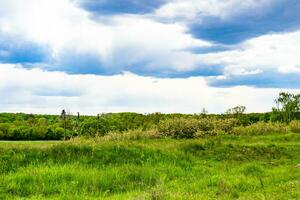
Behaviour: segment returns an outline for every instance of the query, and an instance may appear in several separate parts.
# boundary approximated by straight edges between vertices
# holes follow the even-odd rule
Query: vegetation
[[[189,140],[163,139],[148,139],[150,136],[141,131],[135,131],[120,137],[100,137],[88,140],[79,138],[68,141],[56,142],[0,142],[0,189],[0,199],[296,199],[300,197],[300,170],[297,166],[300,162],[300,135],[292,133],[259,135],[260,136],[243,136],[225,135]],[[131,137],[135,135],[141,135],[138,137]]]
[[[224,114],[218,115],[208,114],[205,109],[199,114],[190,115],[176,114],[165,114],[109,113],[96,116],[87,116],[73,115],[63,110],[60,116],[50,115],[15,114],[5,113],[0,114],[0,141],[0,153],[0,199],[137,199],[275,199],[300,199],[300,131],[299,96],[287,93],[281,93],[276,101],[277,105],[271,113],[255,113],[245,114],[246,107],[238,106],[230,109]]]
[[[290,131],[296,133],[300,133],[300,121],[298,120],[295,120],[291,121],[289,125]]]
[[[238,106],[228,109],[226,113],[229,114],[238,115],[242,114],[246,111],[246,107],[244,106]]]
[[[242,127],[244,126],[235,127],[233,128],[232,133],[236,135],[262,135],[271,133],[275,133],[279,134],[282,133],[286,133],[289,131],[289,127],[282,123],[276,122],[277,123],[273,123],[267,122],[269,123],[263,122],[259,122],[248,126]]]
[[[140,130],[157,132],[157,136],[164,137],[179,138],[191,138],[203,136],[226,134],[231,134],[234,129],[251,128],[255,131],[259,131],[259,126],[267,125],[267,127],[275,126],[279,126],[293,129],[293,133],[297,126],[298,121],[294,120],[289,126],[279,120],[275,120],[273,116],[279,113],[268,113],[234,114],[212,115],[194,114],[196,115],[168,114],[162,114],[158,113],[145,115],[134,113],[128,113],[102,114],[97,117],[89,116],[80,116],[80,117],[69,115],[63,120],[60,116],[50,115],[15,114],[3,113],[0,116],[0,140],[58,140],[69,139],[73,137],[80,136],[87,137],[104,136],[111,132],[117,132],[121,133],[130,130]],[[299,119],[297,116],[293,119]]]
[[[180,139],[181,138],[193,138],[201,136],[209,136],[214,135],[229,134],[233,128],[235,126],[238,124],[238,120],[231,118],[221,119],[209,117],[204,117],[206,118],[201,118],[197,119],[193,118],[181,118],[169,119],[161,121],[158,125],[158,135],[168,137]]]
[[[275,101],[277,105],[277,108],[273,108],[273,112],[281,113],[281,117],[285,122],[289,122],[294,119],[295,119],[296,115],[300,110],[300,94],[297,94],[297,95],[289,93],[281,92],[279,95],[279,96]]]

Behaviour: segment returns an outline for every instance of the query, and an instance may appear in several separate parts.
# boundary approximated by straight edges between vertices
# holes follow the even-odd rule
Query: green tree
[[[295,114],[300,111],[300,94],[295,95],[295,94],[290,93],[286,92],[281,92],[279,95],[279,96],[275,101],[277,108],[273,108],[273,112],[276,113],[281,113],[283,120],[283,121],[287,123],[294,119],[295,119]]]
[[[226,114],[230,114],[237,115],[245,113],[246,109],[246,107],[244,106],[238,106],[231,108],[226,111]]]

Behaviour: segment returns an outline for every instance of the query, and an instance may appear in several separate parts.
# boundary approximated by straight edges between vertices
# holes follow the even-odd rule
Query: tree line
[[[231,122],[233,118],[237,122],[233,124],[237,126],[246,126],[254,124],[258,122],[279,122],[288,123],[295,119],[300,119],[300,95],[296,95],[289,93],[282,92],[275,101],[276,105],[273,107],[272,112],[262,113],[245,113],[246,107],[240,105],[230,109],[224,114],[209,114],[206,110],[198,114],[165,114],[159,113],[143,114],[127,112],[123,113],[105,113],[94,116],[81,116],[80,113],[74,114],[68,113],[64,110],[58,115],[39,115],[19,113],[15,114],[9,113],[0,113],[0,140],[56,140],[67,139],[78,136],[86,136],[91,137],[98,136],[102,136],[110,132],[120,132],[137,129],[144,130],[148,130],[157,128],[161,128],[162,123],[171,126],[175,125],[170,123],[180,124],[183,123],[172,119],[184,119],[188,123],[194,120],[205,119],[214,119],[214,127],[217,123],[219,128],[224,123]],[[193,124],[199,124],[198,122]]]

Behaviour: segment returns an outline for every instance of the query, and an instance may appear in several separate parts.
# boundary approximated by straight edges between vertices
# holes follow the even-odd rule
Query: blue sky
[[[26,112],[56,112],[57,107],[68,107],[72,109],[86,107],[85,112],[90,113],[94,110],[150,112],[154,111],[173,112],[193,112],[194,108],[207,107],[213,112],[221,113],[228,107],[243,103],[248,105],[250,111],[264,111],[271,108],[271,104],[278,91],[287,90],[298,91],[300,76],[300,0],[206,0],[113,0],[29,0],[25,2],[18,0],[1,0],[0,5],[0,64],[2,83],[0,92],[11,94],[12,102],[0,100],[0,111],[12,111],[25,109]],[[199,103],[195,100],[187,105],[176,93],[176,85],[182,81],[189,87],[191,98],[200,98]],[[257,97],[256,101],[243,99],[241,88],[261,94],[255,91],[271,91],[268,96]],[[142,88],[138,82],[128,83],[127,89],[117,83],[136,76],[140,82],[147,81],[155,85]],[[114,90],[116,94],[104,93],[96,80],[91,86],[81,86],[88,76],[106,84],[106,91]],[[217,102],[218,106],[209,104],[225,88],[229,92],[231,101]],[[57,85],[59,75],[76,82],[77,87]],[[103,102],[96,103],[92,109],[85,98],[94,95],[103,98]],[[50,81],[40,84],[35,81],[37,74],[47,77],[51,77]],[[28,100],[15,100],[17,93],[28,94]],[[20,74],[24,82],[14,81],[14,73]],[[147,106],[139,105],[140,96],[147,96],[141,101],[148,102]],[[175,104],[170,104],[168,95],[176,99]],[[193,90],[198,91],[202,96],[193,97]],[[190,87],[192,82],[197,85]],[[91,91],[88,87],[95,88]]]
[[[115,1],[107,0],[86,0],[84,1],[80,1],[80,7],[81,7],[87,10],[96,14],[97,15],[112,15],[125,14],[123,13],[130,14],[144,14],[153,12],[153,11],[161,6],[168,1],[164,0],[142,0],[144,1],[136,0],[113,0]]]

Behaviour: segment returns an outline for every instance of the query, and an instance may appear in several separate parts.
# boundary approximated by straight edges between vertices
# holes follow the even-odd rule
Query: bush
[[[175,138],[190,138],[208,136],[217,135],[221,135],[229,133],[238,122],[236,119],[231,118],[227,119],[207,118],[202,118],[198,119],[192,118],[176,118],[172,119],[168,119],[160,122],[158,126],[158,133],[163,136]]]
[[[17,140],[32,139],[31,137],[32,133],[32,129],[30,127],[24,126],[18,126],[16,127],[10,127],[9,131],[8,129],[8,135],[7,133],[6,139],[13,140]]]
[[[4,140],[5,139],[5,135],[2,131],[1,129],[0,132],[0,140]]]
[[[278,122],[274,123],[259,122],[248,126],[243,127],[243,126],[236,127],[235,126],[231,132],[236,135],[261,135],[273,133],[286,133],[288,130],[286,125]]]
[[[32,139],[41,139],[39,140],[47,139],[46,137],[48,130],[47,126],[34,126],[32,129],[32,134],[29,136],[33,138],[29,138]],[[24,139],[26,139],[25,137]]]
[[[92,119],[87,119],[83,122],[82,123],[80,129],[80,135],[89,136],[102,135],[102,136],[108,132],[109,131],[108,126],[108,121],[102,118],[98,119],[94,119],[90,118]]]
[[[237,126],[238,122],[238,120],[234,118],[230,118],[226,119],[216,119],[210,120],[211,122],[215,126],[213,126],[215,131],[224,132],[229,133],[233,128]]]
[[[172,119],[168,119],[160,122],[158,126],[158,132],[163,136],[165,136],[175,138],[193,138],[198,129],[199,123],[200,122],[196,119],[190,118],[191,119],[181,118],[176,118]]]
[[[103,139],[106,140],[137,140],[146,139],[155,138],[159,137],[156,130],[145,130],[147,131],[140,129],[133,129],[135,130],[130,130],[123,132],[119,132],[113,131],[115,132],[110,132],[103,137],[96,137],[101,140]]]
[[[300,120],[294,120],[290,122],[289,127],[290,131],[296,133],[300,133]]]
[[[63,128],[59,127],[56,127],[54,126],[49,128],[46,136],[47,140],[60,140],[64,138],[64,134],[65,132]]]
[[[4,137],[0,139],[7,139],[7,137],[10,127],[9,123],[0,123],[0,132],[2,133],[2,137]]]

